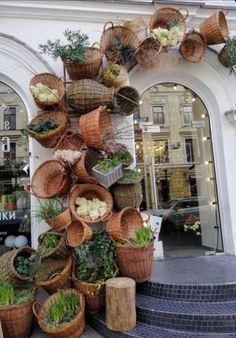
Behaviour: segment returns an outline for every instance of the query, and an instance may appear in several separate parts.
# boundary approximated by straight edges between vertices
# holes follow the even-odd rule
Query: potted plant
[[[190,214],[185,221],[183,226],[184,230],[184,232],[188,232],[192,234],[193,234],[193,236],[194,244],[199,245],[201,245],[201,223],[199,220],[199,218],[191,214]]]
[[[105,86],[110,87],[118,88],[124,86],[128,80],[129,79],[127,70],[126,69],[126,68],[121,65],[114,63],[104,69],[103,74],[103,81],[105,85]]]
[[[221,51],[218,56],[218,58],[222,65],[223,65],[226,67],[231,69],[231,73],[233,69],[233,68],[236,64],[236,38],[234,35],[232,38],[228,38],[226,41],[225,45]]]
[[[102,55],[101,51],[93,46],[89,48],[88,46],[89,42],[89,39],[87,35],[80,32],[80,30],[75,31],[68,29],[66,29],[63,34],[66,39],[66,44],[59,39],[54,40],[56,41],[47,40],[46,44],[40,44],[39,47],[41,53],[47,54],[55,58],[60,57],[68,73],[71,80],[77,80],[85,78],[94,78],[98,73],[101,63],[102,59]]]
[[[37,319],[39,325],[42,330],[48,334],[53,337],[79,337],[82,333],[84,329],[85,325],[84,312],[84,300],[83,296],[73,289],[68,288],[70,289],[60,290],[49,297],[46,300],[42,306],[35,302],[33,306],[33,311]],[[38,312],[36,308],[37,304],[41,307]]]
[[[95,233],[90,241],[84,243],[75,249],[75,255],[73,271],[72,275],[74,287],[85,295],[86,305],[86,310],[91,313],[99,312],[105,305],[105,281],[114,276],[117,272],[117,268],[114,257],[114,248],[113,243],[108,236],[106,232],[101,232],[99,233]]]
[[[32,325],[33,316],[32,309],[32,305],[35,300],[36,296],[36,288],[27,288],[21,289],[14,287],[10,281],[0,281],[0,319],[2,327],[4,337],[10,337],[25,338],[30,336]]]
[[[42,259],[49,257],[54,258],[63,258],[67,256],[69,252],[69,249],[66,244],[66,237],[65,232],[60,232],[48,231],[40,235],[38,240],[39,244],[37,250],[39,254]]]

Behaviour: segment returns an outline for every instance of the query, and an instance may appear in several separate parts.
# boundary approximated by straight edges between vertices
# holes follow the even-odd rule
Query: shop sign
[[[2,221],[15,220],[16,218],[16,212],[14,211],[10,211],[6,212],[0,212],[0,221]]]

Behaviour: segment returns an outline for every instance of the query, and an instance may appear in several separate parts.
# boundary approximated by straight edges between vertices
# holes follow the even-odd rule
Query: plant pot
[[[139,208],[142,202],[143,198],[141,185],[140,183],[130,184],[122,184],[116,183],[112,188],[112,194],[114,199],[114,203],[115,207],[119,210],[124,208],[127,207],[135,208]]]
[[[68,226],[67,231],[67,244],[72,247],[77,247],[85,242],[90,240],[92,237],[92,230],[86,223],[81,220],[75,220]]]
[[[71,222],[71,215],[70,210],[68,207],[64,212],[57,216],[53,218],[47,220],[47,222],[51,227],[53,229],[57,231],[64,230]]]
[[[110,171],[106,173],[103,173],[98,170],[98,165],[93,168],[92,167],[93,175],[95,177],[99,184],[108,189],[110,186],[114,184],[117,180],[123,176],[122,164],[120,162],[117,166]]]
[[[69,249],[67,245],[66,244],[66,238],[65,233],[60,233],[49,230],[49,231],[46,232],[40,235],[38,239],[39,244],[37,250],[39,252],[40,252],[40,247],[44,246],[43,245],[43,241],[44,237],[51,234],[52,235],[60,236],[61,237],[59,242],[58,245],[49,252],[43,255],[39,253],[42,259],[49,258],[61,259],[66,257],[68,255],[69,251]]]

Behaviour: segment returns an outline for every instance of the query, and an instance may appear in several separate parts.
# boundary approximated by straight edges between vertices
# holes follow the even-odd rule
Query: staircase
[[[90,317],[89,322],[103,337],[114,338],[126,337],[167,338],[236,338],[236,257],[232,256],[216,256],[210,257],[179,259],[154,263],[154,267],[153,274],[150,280],[137,286],[136,307],[137,305],[137,326],[132,330],[125,332],[114,332],[107,329],[105,322],[105,314],[97,314]]]

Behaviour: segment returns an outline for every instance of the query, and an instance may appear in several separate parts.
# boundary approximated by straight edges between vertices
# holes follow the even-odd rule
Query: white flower
[[[58,159],[60,159],[71,164],[75,164],[81,156],[81,152],[77,151],[67,150],[58,150],[53,154],[53,158]]]
[[[154,39],[158,40],[162,46],[173,46],[175,45],[183,39],[183,33],[179,30],[178,26],[174,26],[169,30],[161,28],[160,27],[156,29],[152,30],[151,35]]]
[[[75,201],[75,205],[78,206],[76,210],[77,214],[82,217],[89,220],[93,221],[99,218],[100,217],[104,216],[108,209],[108,207],[107,203],[96,198],[91,199],[93,200],[88,200],[85,198],[77,197]]]
[[[44,103],[51,104],[57,103],[59,99],[59,95],[57,90],[56,89],[52,89],[47,86],[42,84],[43,83],[38,83],[34,86],[32,85],[30,86],[30,90],[34,97],[38,99],[40,101]]]

